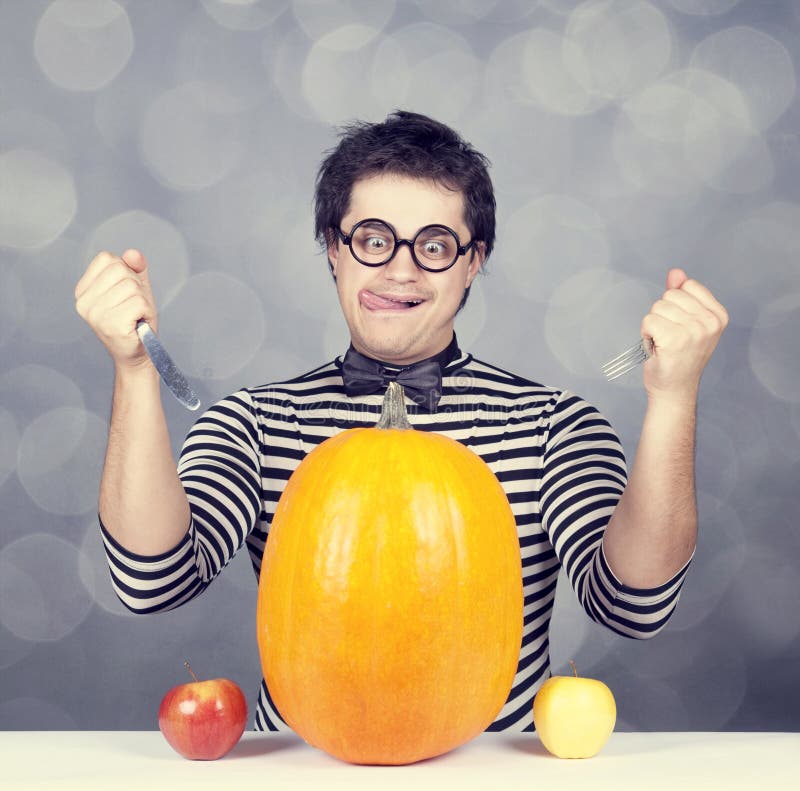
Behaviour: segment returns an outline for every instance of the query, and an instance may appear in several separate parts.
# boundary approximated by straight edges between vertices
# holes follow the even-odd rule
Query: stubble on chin
[[[359,337],[359,343],[369,356],[389,362],[395,359],[410,356],[419,339],[391,334],[369,338]]]

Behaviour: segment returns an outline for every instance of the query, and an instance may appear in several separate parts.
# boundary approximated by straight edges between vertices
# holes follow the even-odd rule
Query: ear
[[[479,241],[474,245],[467,270],[466,277],[465,287],[469,287],[476,276],[482,268],[486,255],[485,242]]]
[[[339,245],[337,236],[330,228],[326,235],[327,237],[327,254],[329,263],[334,279],[336,278],[336,269],[338,264],[339,250]]]

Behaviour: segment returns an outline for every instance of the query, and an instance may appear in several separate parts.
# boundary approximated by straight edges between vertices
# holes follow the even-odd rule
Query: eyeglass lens
[[[445,226],[430,226],[420,230],[413,241],[414,254],[421,263],[433,269],[448,267],[458,257],[458,241],[453,231]],[[353,230],[351,242],[354,255],[360,260],[368,264],[378,264],[388,261],[393,255],[397,242],[394,232],[386,223],[371,221],[359,225]]]

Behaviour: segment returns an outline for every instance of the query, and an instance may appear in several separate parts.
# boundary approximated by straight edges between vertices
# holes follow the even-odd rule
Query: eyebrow
[[[353,225],[363,222],[361,227],[370,228],[376,227],[380,225],[387,226],[392,230],[396,238],[404,238],[398,233],[396,228],[388,221],[377,218],[369,218],[371,222],[357,221]],[[448,228],[447,224],[440,222],[436,222],[432,223],[429,223],[417,229],[409,238],[413,239],[424,227],[432,231],[432,227],[443,228]],[[459,234],[457,230],[455,234]]]
[[[384,226],[387,226],[397,235],[394,227],[389,223],[387,221],[375,219],[375,220],[368,222],[364,222],[361,227],[372,228]]]

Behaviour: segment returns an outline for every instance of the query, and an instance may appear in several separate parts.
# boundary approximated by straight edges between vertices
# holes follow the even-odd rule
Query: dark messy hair
[[[430,180],[450,190],[463,192],[464,200],[464,220],[474,240],[483,242],[487,259],[493,248],[495,239],[495,199],[492,183],[488,173],[489,160],[465,141],[451,128],[424,115],[396,109],[383,122],[373,123],[360,121],[341,127],[339,144],[327,152],[317,174],[314,202],[315,208],[315,237],[324,248],[334,241],[337,229],[349,206],[353,185],[361,179],[386,173]]]

